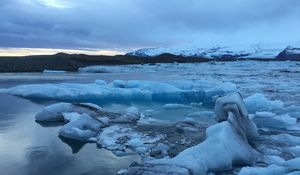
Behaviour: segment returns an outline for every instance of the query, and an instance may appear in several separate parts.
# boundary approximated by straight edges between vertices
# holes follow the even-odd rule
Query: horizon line
[[[102,55],[109,56],[122,55],[126,54],[126,52],[117,50],[95,49],[67,49],[47,48],[24,48],[4,47],[0,47],[0,56],[5,56],[9,57],[16,56],[25,56],[44,55],[54,55],[58,53],[75,54],[95,55]]]

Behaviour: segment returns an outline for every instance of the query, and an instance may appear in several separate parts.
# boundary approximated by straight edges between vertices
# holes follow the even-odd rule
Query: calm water
[[[0,95],[0,107],[1,111],[0,116],[0,165],[1,173],[8,175],[26,174],[31,175],[39,175],[43,174],[48,175],[59,174],[104,174],[102,175],[113,174],[119,169],[128,166],[132,160],[138,160],[137,156],[131,156],[118,158],[109,152],[101,149],[96,149],[96,144],[89,144],[73,143],[74,150],[67,144],[59,138],[57,133],[60,126],[54,126],[46,128],[34,122],[34,114],[43,107],[43,105],[39,105],[23,99],[6,95]],[[79,152],[73,154],[73,151],[76,151],[81,148]]]

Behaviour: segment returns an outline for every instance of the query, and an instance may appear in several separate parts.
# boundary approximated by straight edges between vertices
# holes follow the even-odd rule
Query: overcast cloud
[[[276,43],[300,41],[300,0],[295,0],[0,0],[0,47],[52,48],[81,49],[85,48],[113,50],[129,50],[146,47],[166,47],[187,44],[195,44],[202,46],[237,44]]]

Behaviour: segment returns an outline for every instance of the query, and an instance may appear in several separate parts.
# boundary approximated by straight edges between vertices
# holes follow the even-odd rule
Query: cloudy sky
[[[17,55],[48,53],[63,51],[74,53],[83,52],[89,54],[112,54],[123,53],[144,47],[170,47],[186,45],[196,45],[200,47],[206,47],[218,45],[273,43],[287,43],[300,41],[300,0],[295,0],[0,0],[0,55],[10,54]]]

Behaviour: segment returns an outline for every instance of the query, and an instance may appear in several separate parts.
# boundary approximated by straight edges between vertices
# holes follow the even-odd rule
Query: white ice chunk
[[[257,112],[255,113],[255,117],[262,117],[267,118],[271,118],[275,116],[276,116],[276,114],[268,111],[263,111],[261,112]]]
[[[124,114],[113,120],[111,121],[114,122],[120,122],[124,123],[129,122],[134,122],[139,120],[141,116],[141,114],[137,108],[135,107],[129,107]]]
[[[203,102],[198,103],[194,102],[191,102],[190,105],[196,107],[202,107],[203,106]]]
[[[298,146],[295,146],[283,149],[285,150],[291,154],[295,157],[300,157],[300,146],[296,145]]]
[[[243,167],[239,173],[238,175],[286,175],[287,173],[284,167],[279,166],[275,165],[271,165],[267,167]]]
[[[279,115],[274,117],[274,119],[280,121],[286,125],[293,125],[297,123],[297,119],[289,116],[289,114],[282,114],[284,115]]]
[[[66,73],[66,71],[60,70],[44,70],[43,73],[48,74],[59,74]]]
[[[173,109],[188,108],[192,108],[192,106],[182,104],[174,103],[170,103],[166,104],[162,107],[165,109]]]
[[[188,117],[198,118],[200,119],[196,119],[201,121],[204,122],[211,123],[215,123],[215,119],[214,116],[215,116],[214,112],[210,111],[200,111],[196,112],[190,113],[189,112]]]
[[[264,161],[268,164],[275,164],[278,163],[286,161],[285,160],[279,156],[273,155],[265,155],[264,157]]]
[[[188,114],[189,117],[202,117],[213,118],[214,116],[214,112],[212,111],[198,111],[200,112],[196,112]]]
[[[269,112],[256,112],[256,114],[253,120],[256,124],[258,127],[281,128],[285,128],[285,129],[296,124],[297,123],[297,119],[289,116],[289,114],[277,115],[273,113]]]
[[[107,82],[103,80],[96,80],[95,83],[97,85],[103,86],[107,85]]]
[[[246,167],[242,168],[238,175],[285,175],[289,173],[292,174],[298,174],[296,173],[300,171],[300,158],[297,158],[281,162],[271,165],[267,167]]]
[[[249,112],[265,111],[271,111],[275,109],[279,109],[283,108],[283,102],[279,100],[271,101],[267,99],[264,95],[259,93],[255,93],[254,95],[250,96],[245,99],[245,103]]]
[[[65,121],[63,114],[66,113],[75,112],[81,114],[85,113],[89,115],[95,115],[98,113],[96,112],[102,111],[102,108],[94,104],[88,103],[73,104],[69,103],[57,103],[43,108],[43,110],[37,113],[35,117],[36,121],[43,122],[52,122]]]
[[[299,145],[300,143],[300,137],[295,136],[288,134],[279,134],[277,135],[271,135],[267,137],[266,138],[266,139],[270,139],[272,141],[277,143],[281,143],[295,145]]]
[[[141,114],[146,117],[150,117],[156,114],[160,113],[160,111],[158,111],[151,109],[147,109],[149,110],[146,110]]]
[[[142,141],[140,139],[136,138],[135,138],[133,139],[132,139],[127,142],[128,144],[129,145],[133,147],[139,147],[144,145]]]
[[[61,136],[77,140],[82,141],[90,141],[93,139],[90,139],[96,137],[98,133],[100,130],[100,128],[104,126],[100,121],[88,115],[84,114],[82,115],[76,119],[71,121],[63,126],[59,131],[59,133]]]
[[[81,114],[80,114],[76,112],[71,112],[69,113],[62,113],[64,120],[65,121],[69,121],[67,122],[73,121],[79,118],[80,116],[81,118]]]

